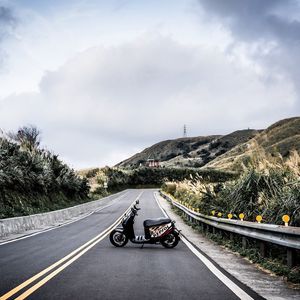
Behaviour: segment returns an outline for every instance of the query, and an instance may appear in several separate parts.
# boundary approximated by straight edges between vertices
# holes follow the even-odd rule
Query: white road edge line
[[[81,217],[75,219],[68,222],[62,223],[61,225],[57,225],[52,227],[48,229],[42,230],[17,238],[2,242],[0,242],[0,246],[11,243],[26,239],[40,234],[54,230],[76,222],[86,218],[96,212],[98,212],[102,210],[115,204],[116,203],[112,203],[110,204],[99,208]],[[115,199],[112,200],[114,200],[119,199],[117,198],[122,199],[128,192],[127,190],[126,192]]]
[[[198,257],[215,276],[220,280],[238,297],[243,300],[255,300],[231,280],[224,274],[215,266],[190,243],[185,237],[181,236],[182,241],[183,241],[190,250]],[[154,196],[159,207],[162,211],[165,216],[168,217],[168,216],[165,211],[160,204],[158,199],[157,196],[157,192],[154,192]]]

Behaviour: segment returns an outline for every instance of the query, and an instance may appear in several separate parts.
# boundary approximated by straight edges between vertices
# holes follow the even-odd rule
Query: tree
[[[17,133],[12,132],[8,134],[9,137],[16,142],[22,146],[20,147],[22,147],[31,152],[35,150],[39,147],[41,140],[40,136],[41,132],[37,127],[33,125],[28,125],[30,126],[24,126],[19,128],[17,132]]]

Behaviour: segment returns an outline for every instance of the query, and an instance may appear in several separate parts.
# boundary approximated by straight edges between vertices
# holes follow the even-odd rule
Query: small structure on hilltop
[[[153,159],[149,159],[151,158],[147,159],[146,164],[147,167],[154,168],[160,167],[160,163],[159,160]]]

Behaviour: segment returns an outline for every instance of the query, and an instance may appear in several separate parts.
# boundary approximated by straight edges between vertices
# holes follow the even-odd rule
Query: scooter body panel
[[[145,227],[145,236],[151,238],[159,238],[163,236],[173,230],[173,226],[172,222],[169,223],[157,226]]]

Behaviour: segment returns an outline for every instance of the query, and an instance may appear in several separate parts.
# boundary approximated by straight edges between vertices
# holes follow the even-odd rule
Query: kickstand
[[[140,249],[143,249],[144,245],[144,243],[143,243]]]

